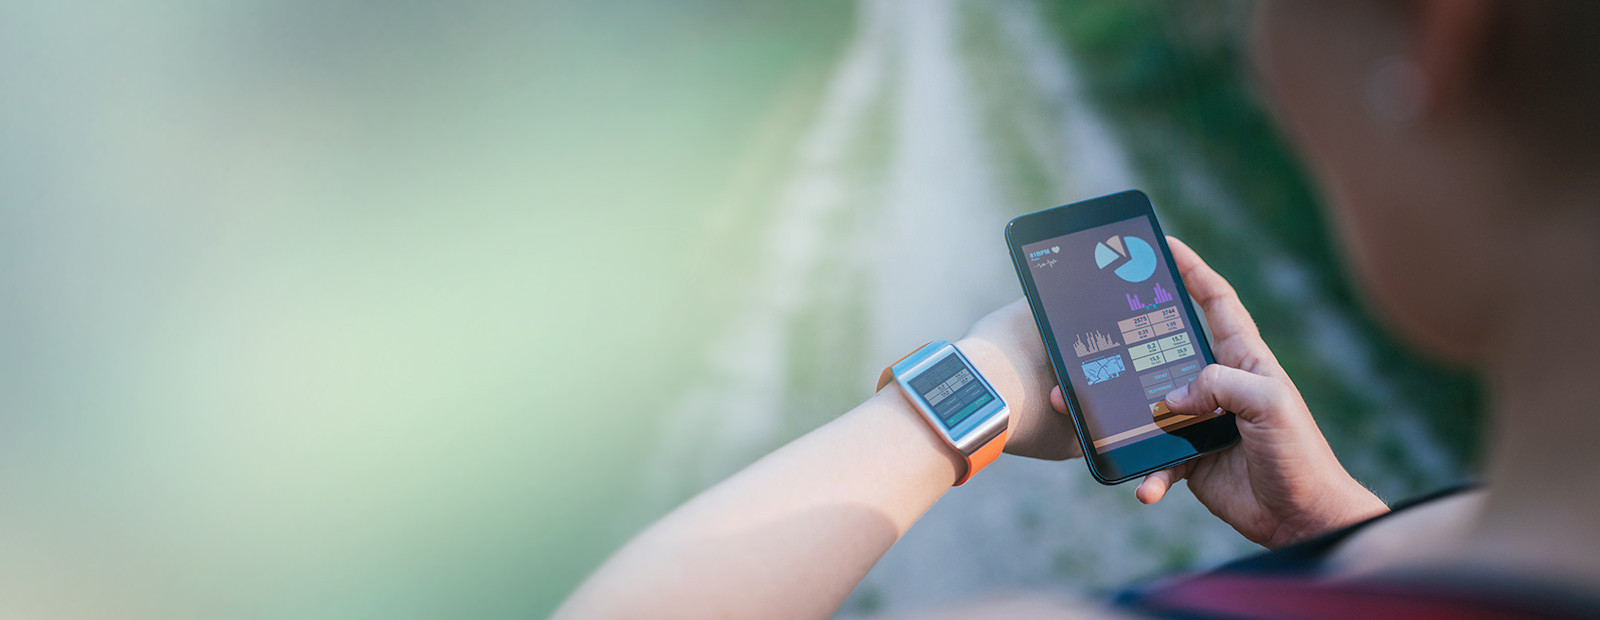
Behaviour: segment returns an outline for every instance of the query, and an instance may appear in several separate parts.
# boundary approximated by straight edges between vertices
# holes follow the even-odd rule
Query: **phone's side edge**
[[[1091,443],[1088,439],[1087,426],[1073,400],[1066,392],[1067,380],[1060,365],[1056,362],[1060,356],[1045,326],[1048,321],[1042,318],[1043,312],[1036,288],[1033,284],[1021,258],[1021,248],[1013,233],[1017,225],[1033,214],[1016,217],[1009,221],[1005,229],[1006,244],[1036,327],[1051,363],[1052,371],[1063,392],[1063,400],[1068,409],[1068,414],[1080,444],[1080,451],[1092,477],[1103,485],[1114,485],[1129,479],[1114,480],[1105,476],[1096,466]]]

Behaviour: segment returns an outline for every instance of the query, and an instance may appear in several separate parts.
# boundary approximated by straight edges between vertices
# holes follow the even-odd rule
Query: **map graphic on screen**
[[[1088,385],[1093,385],[1100,382],[1118,377],[1126,368],[1120,354],[1108,357],[1090,361],[1083,364],[1082,368]]]

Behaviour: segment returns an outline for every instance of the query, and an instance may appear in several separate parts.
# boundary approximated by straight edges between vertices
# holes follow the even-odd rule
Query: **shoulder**
[[[1449,552],[1469,530],[1486,496],[1484,489],[1454,493],[1404,508],[1362,526],[1329,548],[1321,572],[1327,576],[1356,577],[1422,563]],[[925,618],[963,620],[1052,618],[1077,620],[1124,619],[1141,617],[1103,604],[1051,593],[1021,593],[994,597],[933,611],[925,609],[885,618]]]
[[[1327,558],[1325,573],[1331,576],[1355,577],[1426,562],[1431,558],[1447,553],[1460,542],[1468,532],[1484,502],[1488,491],[1481,489],[1457,493],[1420,504],[1379,519],[1349,536],[1336,547]]]

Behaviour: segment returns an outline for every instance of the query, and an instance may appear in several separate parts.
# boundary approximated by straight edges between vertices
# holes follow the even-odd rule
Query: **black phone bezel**
[[[1117,484],[1183,463],[1188,460],[1228,447],[1238,440],[1235,416],[1230,413],[1102,453],[1094,449],[1072,385],[1065,372],[1065,361],[1056,343],[1022,251],[1022,246],[1101,226],[1142,216],[1146,217],[1156,237],[1162,262],[1171,274],[1186,318],[1195,329],[1198,350],[1207,366],[1216,361],[1181,276],[1171,257],[1171,251],[1149,198],[1140,190],[1129,190],[1016,217],[1007,224],[1005,235],[1012,259],[1064,396],[1091,474],[1097,481],[1107,485]]]

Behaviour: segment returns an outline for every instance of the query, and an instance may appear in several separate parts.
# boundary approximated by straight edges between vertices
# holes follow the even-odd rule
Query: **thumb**
[[[1278,413],[1295,410],[1286,402],[1294,397],[1292,388],[1275,379],[1212,363],[1204,368],[1191,383],[1169,392],[1165,399],[1169,408],[1175,412],[1195,415],[1210,412],[1219,408],[1238,415],[1241,420],[1253,422],[1265,422]]]
[[[1136,488],[1135,495],[1140,502],[1146,504],[1153,504],[1161,500],[1172,486],[1189,475],[1192,471],[1195,461],[1189,461],[1175,467],[1158,471],[1148,475],[1142,483]]]
[[[1056,386],[1052,391],[1050,395],[1050,402],[1053,408],[1059,413],[1067,413],[1067,408],[1062,390],[1060,386]]]

